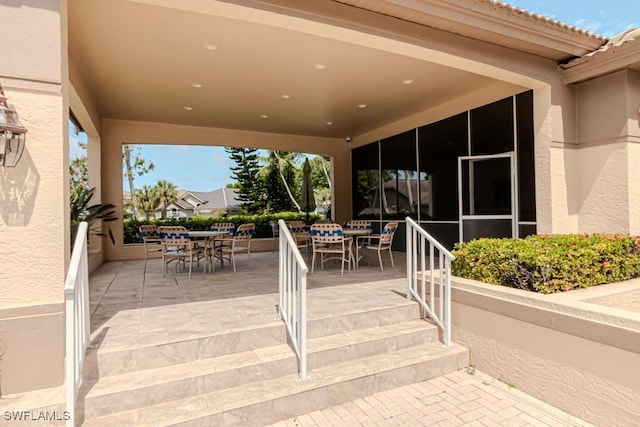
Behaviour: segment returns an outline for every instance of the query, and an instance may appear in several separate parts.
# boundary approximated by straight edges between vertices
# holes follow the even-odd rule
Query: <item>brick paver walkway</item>
[[[586,423],[504,384],[476,370],[473,374],[462,370],[430,380],[397,388],[279,422],[271,427],[316,426],[462,426],[591,426]]]

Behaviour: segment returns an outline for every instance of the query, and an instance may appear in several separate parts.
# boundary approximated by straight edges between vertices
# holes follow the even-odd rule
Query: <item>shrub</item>
[[[487,283],[506,286],[544,293],[550,293],[614,282],[640,277],[640,237],[624,235],[609,235],[605,234],[577,235],[535,235],[522,239],[480,239],[456,245],[452,253],[457,257],[452,264],[452,271],[454,275]]]
[[[306,213],[288,212],[257,215],[237,215],[225,217],[197,217],[186,219],[170,218],[172,219],[142,220],[132,220],[124,222],[124,230],[123,234],[124,244],[142,243],[142,239],[139,233],[139,226],[144,224],[169,225],[180,225],[190,230],[209,230],[212,224],[217,223],[233,223],[236,227],[241,224],[246,223],[253,223],[257,226],[253,238],[259,238],[272,237],[270,221],[281,219],[287,221],[302,220],[306,220]],[[309,217],[310,221],[314,221],[318,219],[319,215],[310,213]]]

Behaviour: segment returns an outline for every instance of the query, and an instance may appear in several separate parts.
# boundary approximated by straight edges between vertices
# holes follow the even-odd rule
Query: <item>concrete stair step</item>
[[[275,320],[262,325],[240,329],[235,329],[209,335],[186,335],[163,342],[138,342],[128,346],[101,348],[100,343],[93,343],[97,347],[87,350],[83,375],[85,379],[98,378],[186,363],[238,352],[242,352],[264,347],[275,346],[287,341],[282,321]],[[363,309],[354,308],[352,312],[308,319],[308,339],[361,329],[393,324],[421,318],[418,305],[413,302],[399,303],[387,307]]]
[[[296,382],[297,375],[291,374],[268,380],[254,382],[149,406],[85,420],[85,425],[90,426],[152,425],[159,426],[245,425],[263,425],[400,386],[429,379],[467,366],[469,362],[468,349],[455,345],[445,348],[439,343],[429,343],[321,367],[309,370],[310,380]]]
[[[255,381],[264,381],[297,373],[297,361],[289,345],[281,344],[179,364],[100,378],[99,381],[85,378],[80,391],[80,401],[84,401],[84,413],[87,418],[105,415],[110,413],[152,405],[168,400],[180,399]],[[438,337],[438,328],[427,321],[419,319],[313,338],[308,341],[308,369],[317,369],[332,364],[336,364],[436,341]]]

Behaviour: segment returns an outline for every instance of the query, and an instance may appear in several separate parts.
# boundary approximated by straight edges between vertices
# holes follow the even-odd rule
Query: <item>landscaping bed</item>
[[[452,275],[493,284],[528,290],[543,293],[551,293],[632,279],[640,276],[640,236],[598,234],[584,235],[570,234],[568,235],[533,235],[523,239],[501,239],[485,238],[455,245],[453,252],[456,257],[452,264]]]
[[[124,222],[124,244],[142,243],[142,238],[139,232],[139,226],[146,224],[154,224],[159,226],[168,225],[178,225],[183,226],[189,230],[209,230],[212,224],[217,223],[233,223],[236,227],[241,224],[246,223],[254,223],[256,226],[254,238],[273,237],[270,221],[276,221],[280,219],[287,221],[305,221],[307,214],[295,212],[280,212],[280,213],[256,215],[238,215],[222,217],[197,217],[185,219],[172,218],[168,219],[146,220],[130,220]],[[309,214],[309,221],[312,223],[320,218],[318,214]]]

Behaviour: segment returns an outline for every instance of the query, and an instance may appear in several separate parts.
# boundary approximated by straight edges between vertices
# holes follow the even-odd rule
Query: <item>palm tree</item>
[[[156,185],[159,197],[163,205],[163,209],[162,218],[166,218],[167,210],[169,205],[177,200],[177,187],[172,183],[166,180],[159,180]]]
[[[266,177],[273,168],[276,169],[280,177],[282,183],[292,203],[300,213],[301,209],[299,203],[297,202],[285,177],[285,171],[289,168],[296,170],[300,169],[296,162],[300,157],[300,153],[280,151],[278,150],[269,150],[268,156],[261,158],[265,163],[263,167],[258,171],[257,176],[260,177]]]
[[[151,216],[158,208],[160,204],[161,200],[157,187],[153,187],[145,185],[140,189],[136,190],[136,196],[135,201],[137,210],[144,213],[146,220],[149,220]]]

